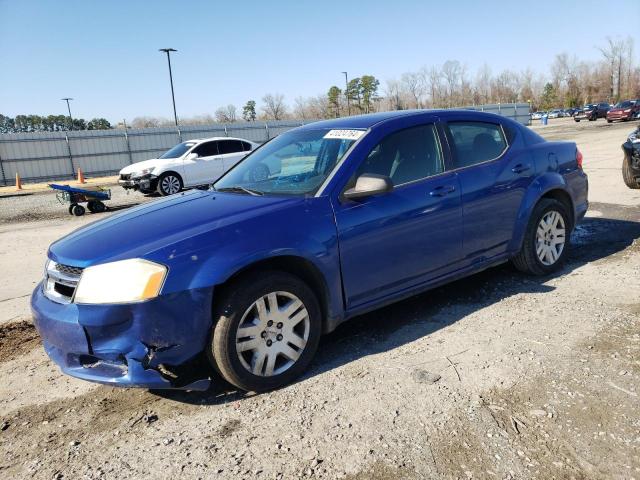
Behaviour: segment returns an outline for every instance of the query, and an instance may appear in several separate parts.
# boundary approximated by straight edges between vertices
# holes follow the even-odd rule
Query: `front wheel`
[[[628,155],[625,155],[623,162],[622,169],[622,174],[624,182],[628,188],[633,189],[640,189],[640,180],[635,178],[630,164],[631,160]]]
[[[158,181],[157,189],[160,194],[164,196],[172,195],[181,191],[183,187],[182,180],[179,175],[171,172],[168,172],[161,175]]]
[[[532,213],[525,233],[521,249],[512,260],[513,264],[521,271],[535,275],[547,275],[561,268],[567,254],[571,229],[571,224],[569,212],[564,204],[554,199],[543,199],[537,204]]]
[[[244,277],[231,286],[216,307],[214,313],[215,326],[208,355],[212,364],[227,381],[239,388],[248,391],[262,392],[286,385],[301,374],[310,363],[317,349],[321,331],[321,314],[317,299],[311,289],[298,277],[282,272],[272,271]]]

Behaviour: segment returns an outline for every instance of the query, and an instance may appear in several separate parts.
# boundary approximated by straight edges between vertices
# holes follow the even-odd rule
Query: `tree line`
[[[37,132],[48,132],[78,130],[103,130],[112,128],[110,122],[103,118],[95,118],[88,121],[81,118],[74,118],[72,125],[69,117],[64,115],[50,115],[46,116],[34,115],[17,115],[14,118],[0,114],[0,133]]]
[[[528,68],[520,71],[507,69],[494,74],[487,63],[473,73],[459,60],[449,60],[440,65],[425,66],[416,71],[406,72],[396,78],[386,79],[383,85],[375,76],[367,74],[352,79],[342,88],[334,84],[324,93],[308,97],[297,97],[289,105],[282,93],[269,93],[262,96],[260,105],[252,98],[239,109],[233,104],[219,107],[213,113],[180,119],[180,124],[191,125],[244,121],[297,119],[306,120],[329,118],[370,112],[419,108],[448,108],[497,103],[529,102],[533,110],[580,106],[587,103],[607,102],[614,103],[619,100],[640,98],[640,69],[635,60],[634,40],[630,37],[613,39],[608,37],[604,46],[597,47],[601,58],[595,61],[583,61],[565,52],[555,55],[547,75],[538,75]],[[0,114],[0,133],[44,131],[86,130],[130,127],[137,128],[172,126],[174,121],[166,118],[144,116],[136,117],[126,126],[123,121],[113,127],[103,118],[95,118],[89,121],[74,118],[72,126],[67,115],[19,115],[13,118]]]

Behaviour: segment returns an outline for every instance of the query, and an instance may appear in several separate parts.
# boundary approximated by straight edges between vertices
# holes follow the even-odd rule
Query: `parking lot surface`
[[[72,218],[50,193],[24,197],[0,196],[0,338],[0,473],[6,478],[298,478],[398,479],[428,478],[565,479],[640,478],[640,233],[640,190],[628,190],[621,179],[622,143],[637,123],[612,124],[555,119],[534,129],[550,140],[575,140],[584,155],[584,167],[590,178],[590,210],[573,235],[573,247],[564,270],[550,277],[534,278],[517,273],[510,265],[503,265],[358,318],[324,338],[310,371],[298,382],[280,390],[260,395],[238,393],[219,380],[208,393],[156,392],[105,387],[62,376],[43,351],[29,317],[28,296],[41,277],[48,243],[76,228],[111,213]],[[113,210],[154,199],[114,189]]]

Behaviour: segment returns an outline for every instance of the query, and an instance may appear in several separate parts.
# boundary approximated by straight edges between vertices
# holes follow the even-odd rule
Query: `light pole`
[[[175,52],[178,50],[171,48],[163,48],[158,51],[165,52],[167,56],[169,72],[171,89],[175,125],[178,126],[178,123],[175,102],[174,89],[173,85],[171,65],[170,58],[170,52]]]
[[[60,99],[63,101],[66,101],[66,105],[67,104],[70,121],[70,130],[73,130],[73,121],[70,108],[70,104],[69,102],[74,99],[72,98],[68,97]]]
[[[349,117],[350,115],[350,104],[348,90],[348,76],[346,71],[342,72],[343,73],[345,77],[345,94],[347,103],[348,115]]]

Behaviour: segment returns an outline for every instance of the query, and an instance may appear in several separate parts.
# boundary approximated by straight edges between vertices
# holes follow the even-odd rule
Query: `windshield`
[[[314,193],[320,186],[356,140],[366,132],[362,130],[340,130],[320,129],[287,132],[275,138],[251,154],[238,164],[227,174],[213,185],[216,190],[227,190],[242,193],[301,195]]]
[[[590,110],[595,108],[597,107],[593,104],[589,104],[585,105],[583,109],[586,110]]]
[[[618,102],[615,106],[615,108],[631,108],[633,105],[634,104],[630,101],[625,101],[621,102]]]
[[[158,158],[163,159],[167,159],[178,158],[180,157],[196,144],[196,142],[183,142],[173,147]]]

